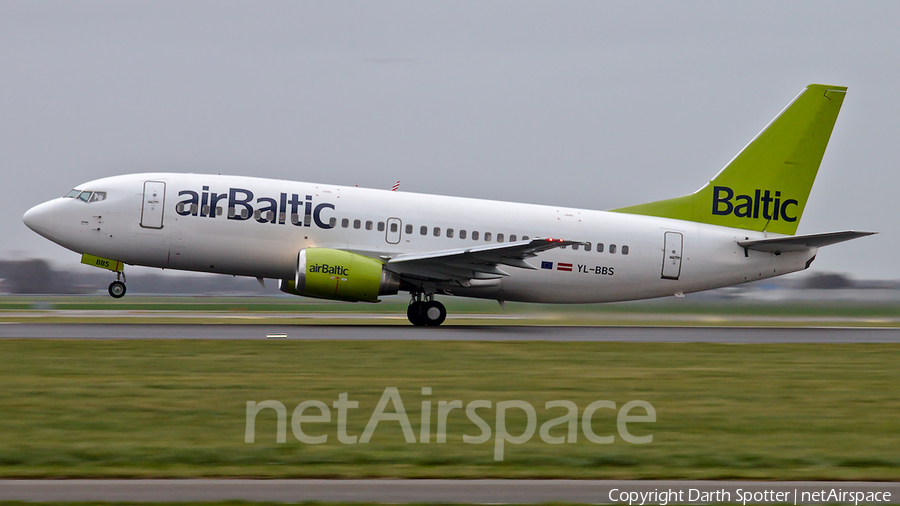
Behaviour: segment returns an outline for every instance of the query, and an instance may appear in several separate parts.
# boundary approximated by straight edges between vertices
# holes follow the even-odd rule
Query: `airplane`
[[[82,183],[62,197],[32,207],[22,218],[29,228],[48,239],[82,255],[82,262],[116,272],[108,293],[116,299],[125,295],[124,264],[274,279],[283,292],[322,299],[377,302],[380,296],[409,292],[408,320],[416,326],[439,326],[448,314],[436,295],[536,303],[595,303],[675,296],[764,279],[809,268],[820,247],[875,233],[850,231],[795,235],[846,92],[846,87],[810,84],[719,172],[695,193],[671,199],[603,211],[225,175],[161,173],[121,175]]]

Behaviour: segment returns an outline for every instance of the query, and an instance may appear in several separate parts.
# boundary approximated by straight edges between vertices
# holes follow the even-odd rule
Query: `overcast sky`
[[[27,230],[20,217],[31,206],[63,194],[79,183],[105,176],[142,171],[212,172],[386,188],[399,179],[405,191],[604,209],[678,196],[697,190],[810,82],[850,87],[798,232],[809,233],[853,229],[880,231],[880,235],[822,249],[812,269],[872,279],[900,279],[897,212],[900,148],[900,2],[439,2],[17,1],[1,0],[0,5],[0,167],[3,177],[0,258],[46,257],[60,267],[75,267],[80,257]]]

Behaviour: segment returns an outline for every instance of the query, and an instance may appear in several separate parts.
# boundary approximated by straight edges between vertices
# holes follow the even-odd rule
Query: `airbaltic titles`
[[[286,224],[288,216],[292,225],[309,227],[314,223],[318,228],[329,229],[334,227],[327,218],[323,218],[322,213],[325,209],[335,210],[334,203],[321,203],[313,205],[313,195],[306,195],[302,201],[298,194],[281,193],[278,199],[270,197],[259,197],[254,200],[254,194],[251,190],[239,188],[229,188],[228,193],[209,193],[209,186],[202,186],[202,192],[187,190],[178,191],[178,197],[187,197],[176,204],[176,213],[181,216],[194,216],[214,218],[219,214],[217,210],[221,201],[227,201],[227,219],[242,221],[253,219],[260,223]],[[251,202],[264,205],[255,209]],[[301,207],[303,213],[302,220],[300,215]]]
[[[773,199],[770,190],[755,189],[753,198],[749,195],[734,195],[734,190],[728,187],[716,186],[712,189],[714,193],[712,209],[712,215],[727,215],[732,214],[737,217],[759,219],[761,210],[764,219],[781,220],[792,222],[797,221],[797,215],[789,216],[787,212],[789,205],[798,206],[798,201],[794,199],[786,199],[781,202],[781,191],[775,191]],[[732,198],[740,204],[732,204]]]

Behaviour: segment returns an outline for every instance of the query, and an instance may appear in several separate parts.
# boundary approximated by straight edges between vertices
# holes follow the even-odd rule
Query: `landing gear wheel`
[[[114,281],[109,285],[108,290],[109,295],[115,298],[122,298],[126,293],[126,286],[123,282],[119,281]]]
[[[419,313],[422,320],[426,326],[438,326],[442,324],[446,318],[447,313],[444,305],[437,301],[431,300],[433,301],[424,302],[422,305]]]
[[[408,306],[407,315],[409,320],[413,325],[418,326],[422,326],[426,325],[424,318],[421,315],[422,311],[422,307],[424,303],[420,301],[414,301]]]

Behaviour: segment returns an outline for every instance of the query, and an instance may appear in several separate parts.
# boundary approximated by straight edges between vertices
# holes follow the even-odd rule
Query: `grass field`
[[[900,344],[864,344],[733,345],[636,343],[555,343],[252,341],[128,341],[0,340],[0,477],[444,477],[714,478],[897,480],[900,476]],[[537,427],[566,411],[543,408],[548,400],[570,400],[582,411],[595,400],[611,400],[620,408],[628,401],[645,400],[656,409],[657,422],[630,425],[635,436],[654,436],[649,444],[629,444],[616,432],[615,410],[598,409],[591,425],[596,434],[617,436],[611,445],[588,442],[579,423],[577,442],[550,445],[536,434],[524,445],[505,444],[504,461],[494,461],[495,438],[480,444],[464,444],[462,436],[481,432],[459,409],[448,416],[446,443],[435,443],[437,402],[489,400],[493,406],[478,413],[494,429],[497,401],[523,400],[536,407]],[[397,387],[416,435],[420,439],[421,401],[432,401],[430,443],[406,443],[398,422],[381,421],[369,443],[343,444],[337,441],[337,409],[329,423],[304,425],[309,435],[329,435],[325,444],[300,443],[291,430],[290,414],[301,401],[320,400],[330,407],[343,391],[360,406],[348,415],[347,434],[360,436],[386,387]],[[246,403],[277,399],[287,408],[286,443],[276,443],[276,411],[264,410],[257,417],[254,444],[245,443]],[[511,408],[505,421],[511,435],[525,432],[525,412]],[[566,435],[565,426],[558,426],[549,435]]]

